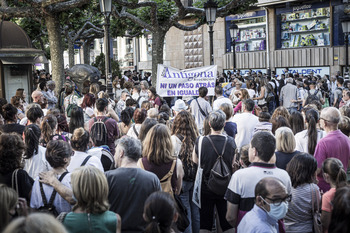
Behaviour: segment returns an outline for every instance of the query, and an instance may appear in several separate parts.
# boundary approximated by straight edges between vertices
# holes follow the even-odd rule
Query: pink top
[[[337,131],[332,131],[328,133],[325,137],[320,140],[317,145],[315,151],[314,156],[316,159],[318,164],[318,168],[322,168],[322,163],[328,158],[335,158],[339,159],[342,163],[344,168],[348,167],[350,156],[350,139],[339,130],[335,130]],[[323,180],[322,171],[318,176],[319,183],[318,184],[319,188],[325,192],[330,189],[330,185]]]
[[[331,213],[332,211],[332,207],[331,202],[333,201],[335,194],[336,190],[335,188],[331,188],[330,190],[325,193],[322,197],[322,211],[326,211]]]

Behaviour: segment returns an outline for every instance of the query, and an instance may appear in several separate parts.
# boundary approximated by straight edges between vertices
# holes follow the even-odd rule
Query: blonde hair
[[[17,203],[18,199],[18,195],[17,195],[16,191],[11,188],[8,187],[4,184],[0,184],[0,233],[3,229],[3,227],[4,227],[8,224],[10,220],[9,211],[14,208]]]
[[[91,166],[82,166],[72,172],[71,179],[71,184],[72,190],[77,202],[73,208],[73,210],[80,208],[88,213],[95,214],[101,214],[109,209],[108,196],[109,190],[107,180],[103,172],[96,168]]]
[[[2,232],[5,233],[21,233],[25,232],[46,233],[67,233],[67,232],[62,224],[52,216],[47,214],[39,213],[33,213],[35,214],[31,214],[27,217],[20,217],[16,219],[8,225],[8,227]]]
[[[285,152],[286,153],[290,153],[294,152],[296,145],[296,143],[294,135],[291,129],[287,127],[281,127],[277,129],[275,133],[276,141],[276,147],[277,151]]]
[[[161,124],[156,124],[158,125],[153,126],[147,134],[143,142],[143,148],[142,155],[147,158],[149,162],[158,165],[165,163],[171,162],[175,159],[173,145],[171,139],[170,133],[168,129],[165,125]]]
[[[99,94],[100,88],[100,87],[98,83],[93,83],[90,85],[90,89],[89,91],[92,95],[93,93],[96,99],[97,97],[98,92]]]

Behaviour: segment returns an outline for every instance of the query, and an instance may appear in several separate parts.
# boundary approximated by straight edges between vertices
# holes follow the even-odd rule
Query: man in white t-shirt
[[[235,139],[238,150],[239,149],[245,145],[249,144],[253,136],[254,129],[259,122],[258,117],[252,114],[255,105],[254,101],[250,99],[247,99],[243,101],[242,105],[243,113],[239,114],[237,114],[234,116],[232,121],[236,123],[237,125],[237,134]]]
[[[231,105],[231,107],[232,105],[233,107],[232,102],[230,99],[223,96],[223,88],[220,86],[216,86],[215,89],[215,94],[217,98],[213,103],[213,109],[214,111],[219,109],[222,104],[227,103]]]

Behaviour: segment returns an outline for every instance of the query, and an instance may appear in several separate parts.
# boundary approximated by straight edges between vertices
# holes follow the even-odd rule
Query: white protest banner
[[[214,96],[214,91],[217,73],[217,65],[203,67],[193,68],[189,69],[181,70],[161,64],[158,64],[157,71],[157,94],[162,97],[183,96],[198,96],[198,89],[203,86],[208,88],[208,96]]]

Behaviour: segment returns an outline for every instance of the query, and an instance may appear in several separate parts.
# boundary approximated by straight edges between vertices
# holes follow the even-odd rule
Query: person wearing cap
[[[188,107],[185,102],[181,99],[179,99],[175,101],[175,105],[172,108],[174,116],[174,119],[175,117],[180,111],[187,110],[188,108]]]
[[[307,104],[310,104],[308,103],[307,103],[307,99],[309,95],[316,95],[316,96],[320,101],[323,105],[324,103],[324,99],[323,99],[321,91],[317,90],[316,89],[316,83],[315,81],[311,81],[310,80],[309,85],[310,90],[309,90],[304,94],[303,107]]]
[[[215,101],[213,103],[213,109],[214,111],[219,109],[220,107],[223,103],[227,103],[231,105],[232,108],[232,105],[233,107],[232,102],[230,99],[223,96],[223,88],[220,86],[216,86],[215,89],[215,96],[217,97]]]

